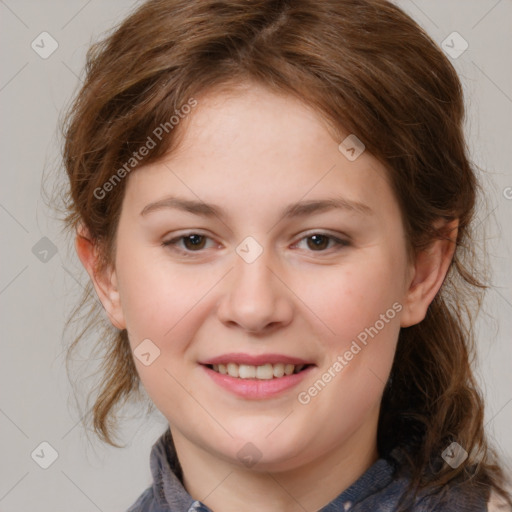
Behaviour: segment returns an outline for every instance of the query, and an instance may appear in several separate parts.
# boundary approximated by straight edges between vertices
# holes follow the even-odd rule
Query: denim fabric
[[[213,512],[207,506],[191,497],[181,483],[181,470],[168,429],[153,446],[150,458],[150,466],[153,478],[153,485],[144,492],[137,501],[127,512]],[[322,508],[319,512],[392,512],[396,510],[401,497],[404,495],[408,481],[406,477],[397,475],[397,461],[401,459],[395,450],[389,460],[381,458],[377,461],[355,482],[331,502]],[[446,487],[439,493],[428,495],[419,495],[408,509],[413,512],[487,512],[487,504],[489,493],[476,486],[455,484]]]

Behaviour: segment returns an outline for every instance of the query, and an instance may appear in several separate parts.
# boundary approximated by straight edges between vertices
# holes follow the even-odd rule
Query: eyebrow
[[[285,218],[294,218],[335,209],[339,209],[353,212],[364,215],[370,215],[374,214],[373,210],[367,205],[360,202],[350,200],[343,198],[328,198],[328,199],[301,201],[289,205],[282,211],[281,216]],[[149,204],[144,207],[140,213],[143,216],[151,212],[169,208],[182,210],[197,215],[207,217],[217,217],[221,218],[225,217],[225,213],[221,207],[200,201],[192,200],[170,196],[158,201]]]

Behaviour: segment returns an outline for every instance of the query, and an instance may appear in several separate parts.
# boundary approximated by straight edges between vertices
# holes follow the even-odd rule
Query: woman
[[[105,349],[104,374],[93,412],[95,429],[102,439],[113,444],[112,429],[116,408],[142,386],[170,424],[150,454],[154,485],[141,495],[130,511],[343,510],[485,511],[492,495],[511,505],[503,472],[486,442],[483,425],[483,404],[469,363],[472,351],[471,295],[482,288],[470,242],[478,182],[467,156],[462,126],[464,109],[461,86],[453,67],[432,40],[400,9],[384,0],[270,1],[157,0],[144,3],[88,55],[87,77],[66,121],[64,159],[70,183],[68,226],[76,231],[76,249],[114,329],[99,341]]]

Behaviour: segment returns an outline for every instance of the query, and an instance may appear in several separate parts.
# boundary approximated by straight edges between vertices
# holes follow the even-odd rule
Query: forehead
[[[143,209],[148,202],[162,199],[171,194],[198,201],[212,202],[256,215],[262,213],[262,206],[268,209],[303,200],[340,196],[349,201],[374,204],[377,209],[397,206],[388,184],[384,166],[366,151],[354,161],[350,161],[338,150],[339,142],[322,116],[292,95],[276,94],[261,86],[251,85],[231,91],[210,92],[197,97],[198,104],[182,124],[178,147],[161,160],[140,168],[130,176],[125,199]]]
[[[310,107],[291,94],[278,93],[258,84],[242,84],[229,89],[212,90],[198,97],[198,106],[185,122],[184,131],[181,142],[174,154],[175,160],[190,147],[197,158],[215,158],[219,160],[228,160],[245,155],[249,158],[256,150],[262,159],[270,152],[276,156],[285,155],[291,160],[296,157],[305,158],[313,152],[306,152],[303,142],[308,141],[311,150],[314,146],[337,144],[331,133],[329,137],[328,125],[321,116]],[[187,158],[191,156],[189,151]]]

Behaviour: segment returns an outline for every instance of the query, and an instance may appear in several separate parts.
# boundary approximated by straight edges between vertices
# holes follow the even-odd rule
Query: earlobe
[[[401,318],[401,327],[408,327],[420,323],[425,317],[429,306],[443,284],[455,251],[458,228],[458,219],[450,222],[444,221],[435,225],[443,234],[443,238],[434,240],[428,247],[417,254],[405,299],[403,312]]]
[[[84,267],[88,273],[93,284],[99,299],[103,306],[112,324],[117,328],[122,330],[126,328],[121,306],[115,270],[111,269],[101,269],[99,263],[99,249],[90,236],[87,230],[84,226],[80,225],[77,229],[75,241],[75,248],[78,256]]]

